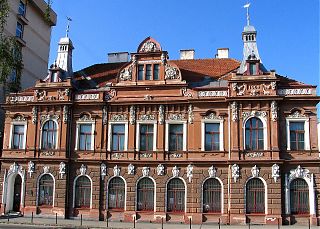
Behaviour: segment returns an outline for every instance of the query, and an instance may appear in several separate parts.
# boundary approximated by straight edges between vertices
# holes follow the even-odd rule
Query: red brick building
[[[19,212],[24,215],[29,215],[33,212],[42,216],[79,217],[106,220],[131,220],[158,222],[163,218],[169,222],[188,222],[190,217],[194,223],[223,221],[232,224],[256,223],[275,224],[279,220],[284,223],[307,223],[318,224],[320,212],[318,198],[320,180],[316,106],[319,100],[315,87],[279,75],[266,69],[261,62],[256,43],[256,29],[248,24],[243,30],[244,54],[242,62],[229,58],[226,49],[220,49],[215,59],[193,59],[193,51],[182,51],[182,60],[168,60],[168,53],[152,38],[146,38],[127,62],[94,65],[72,74],[72,41],[68,38],[62,38],[59,44],[59,56],[57,62],[51,66],[49,75],[30,89],[8,96],[4,108],[6,112],[4,141],[1,159],[1,213]]]

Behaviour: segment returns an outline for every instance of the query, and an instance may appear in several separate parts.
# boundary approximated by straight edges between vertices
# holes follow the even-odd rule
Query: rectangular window
[[[249,66],[250,70],[249,68],[250,72],[250,75],[254,75],[257,74],[256,69],[256,64],[254,63],[250,63]]]
[[[151,80],[152,74],[152,65],[151,64],[147,64],[146,67],[146,79],[144,80]]]
[[[206,123],[205,126],[205,151],[210,151],[219,150],[220,148],[220,133],[219,128],[220,130],[220,124],[218,123]]]
[[[138,80],[144,80],[144,65],[138,65]]]
[[[125,133],[125,125],[123,124],[115,124],[113,125],[112,126],[112,150],[115,151],[124,151],[124,147]]]
[[[18,37],[22,39],[23,37],[23,25],[19,22],[17,22],[16,31],[16,37]]]
[[[140,150],[143,151],[152,151],[153,149],[153,130],[154,132],[153,124],[141,124],[140,127]]]
[[[78,149],[81,150],[85,151],[86,150],[93,150],[92,147],[92,124],[80,124],[79,126],[80,136],[79,141],[79,145]]]
[[[304,122],[290,122],[290,149],[293,150],[304,150],[305,148],[305,141],[304,137],[305,135]]]
[[[183,124],[170,124],[169,127],[169,151],[182,151],[183,149]]]
[[[154,64],[153,67],[153,80],[159,80],[159,64]]]
[[[12,146],[13,149],[24,149],[24,138],[25,126],[23,125],[14,125],[13,128]]]
[[[26,6],[24,2],[22,1],[20,1],[18,10],[18,14],[22,16],[25,16],[26,10]]]

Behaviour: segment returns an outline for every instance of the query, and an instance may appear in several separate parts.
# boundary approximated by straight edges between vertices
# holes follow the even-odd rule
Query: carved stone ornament
[[[69,94],[70,90],[68,89],[63,90],[65,91],[61,91],[60,88],[57,92],[58,96],[58,100],[65,100],[65,96],[69,96]]]
[[[270,93],[270,90],[275,90],[276,88],[276,82],[274,81],[269,84],[267,86],[266,84],[262,84],[262,88],[264,96],[265,95],[270,95],[271,91]]]
[[[111,155],[112,159],[119,159],[125,156],[124,155],[123,153],[112,153],[112,157]]]
[[[157,47],[156,43],[155,43],[151,41],[146,41],[142,46],[140,50],[140,52],[156,52],[161,50]]]
[[[252,176],[252,177],[257,178],[255,177],[259,177],[260,170],[255,164],[254,168],[253,166],[251,170]]]
[[[119,76],[119,80],[124,81],[131,81],[132,79],[132,73],[133,65],[131,65],[127,67],[122,70],[121,71]]]
[[[104,97],[105,101],[107,101],[115,97],[116,95],[116,90],[112,89],[113,90],[110,90],[106,92]]]
[[[144,152],[139,154],[140,156],[140,158],[152,158],[153,154],[154,153],[150,153]]]
[[[16,115],[13,119],[13,121],[20,122],[22,122],[27,121],[26,117],[23,116],[25,115]]]
[[[163,176],[165,172],[164,167],[162,164],[159,164],[157,167],[157,175],[159,176]]]
[[[127,121],[128,119],[127,115],[125,114],[115,114],[111,116],[111,121]]]
[[[210,166],[212,167],[209,167],[208,172],[210,178],[215,178],[216,176],[217,170],[214,166]]]
[[[188,122],[192,124],[194,120],[193,105],[191,104],[189,104],[188,109]]]
[[[135,171],[135,169],[134,165],[130,164],[128,166],[128,174],[130,175],[134,175]]]
[[[232,177],[232,179],[233,177],[235,184],[240,176],[240,170],[238,165],[237,164],[233,164],[235,165],[232,165],[231,169]]]
[[[221,120],[224,118],[220,116],[215,115],[217,114],[213,112],[212,112],[206,116],[203,117],[203,119],[208,120]]]
[[[62,161],[59,165],[59,174],[61,179],[62,179],[66,172],[66,164],[63,162]]]
[[[115,177],[116,177],[120,176],[121,168],[117,165],[115,165],[113,169],[113,173]]]
[[[311,95],[312,93],[312,89],[310,88],[301,88],[299,89],[278,89],[277,92],[279,95]]]
[[[165,79],[168,80],[174,80],[182,78],[180,76],[180,70],[179,72],[178,68],[172,67],[174,66],[170,66],[169,64],[166,64],[165,67]]]
[[[139,118],[139,120],[144,121],[156,120],[156,119],[155,115],[151,114],[143,114],[145,115],[140,115]]]
[[[103,125],[106,125],[108,120],[108,107],[107,106],[103,106],[103,115],[102,119]]]
[[[35,166],[34,162],[30,161],[28,163],[28,172],[31,179],[32,175],[35,171]]]
[[[306,118],[307,116],[303,114],[302,115],[300,111],[296,111],[292,114],[287,116],[290,118]]]
[[[275,182],[277,182],[277,181],[280,176],[280,168],[278,164],[273,164],[272,167],[272,176]]]
[[[22,166],[15,162],[11,165],[10,166],[8,174],[9,173],[23,173],[23,169]]]
[[[265,119],[267,116],[267,112],[263,111],[244,111],[246,112],[242,112],[242,117],[245,119],[251,116],[254,117],[260,117]]]
[[[85,175],[87,171],[87,166],[83,164],[82,164],[80,168],[80,173],[81,175]]]
[[[230,106],[231,106],[232,120],[233,122],[234,120],[234,122],[238,120],[238,105],[236,101],[235,101],[233,102],[232,102]]]
[[[79,117],[79,121],[86,122],[94,121],[93,117],[92,119],[91,116],[88,114],[82,114],[80,118]]]
[[[153,98],[153,96],[149,95],[144,95],[144,100],[149,101],[151,101]]]
[[[43,172],[44,174],[49,173],[50,169],[50,166],[46,165],[44,166],[43,167]]]
[[[299,164],[296,169],[290,170],[289,180],[291,181],[292,180],[296,178],[303,178],[311,181],[311,177],[310,172],[308,169],[303,169]]]
[[[232,83],[232,90],[235,91],[238,96],[243,96],[246,89],[246,84],[242,83],[244,84],[240,85],[239,87],[237,83]]]
[[[35,105],[33,108],[32,106],[32,123],[35,124],[37,123],[38,117],[37,119],[38,115],[38,109]]]
[[[47,92],[44,90],[40,92],[39,90],[35,90],[35,95],[38,99],[38,101],[43,101],[47,100],[47,96],[46,98],[47,95]]]
[[[193,165],[189,164],[187,167],[187,177],[189,181],[189,184],[191,182],[193,175]]]
[[[130,105],[130,114],[129,121],[131,125],[134,125],[136,121],[136,108],[133,104],[131,107]]]
[[[67,123],[69,119],[69,109],[67,105],[64,105],[63,108],[63,123]]]
[[[182,158],[183,154],[182,156],[182,153],[173,152],[175,153],[170,153],[169,156],[171,158]]]
[[[58,122],[59,118],[60,120],[60,115],[52,114],[48,114],[44,115],[41,115],[40,119],[40,123],[41,129],[42,127],[45,122],[50,120],[54,120]]]
[[[264,153],[262,152],[247,152],[245,155],[246,157],[253,158],[263,157],[264,155]]]
[[[169,120],[177,121],[184,120],[185,119],[185,115],[180,113],[176,114],[169,114],[168,117]]]
[[[150,168],[148,167],[143,167],[142,169],[142,173],[143,177],[145,177],[149,176],[150,170]]]
[[[174,177],[178,177],[180,172],[180,169],[176,166],[175,165],[172,169],[172,176]]]
[[[162,65],[165,65],[167,60],[167,54],[166,56],[163,52],[161,55],[161,61]]]
[[[270,107],[271,113],[271,117],[272,121],[277,121],[278,117],[278,110],[277,103],[276,101],[272,101]]]
[[[164,124],[164,120],[165,118],[164,117],[165,109],[164,105],[160,105],[159,108],[159,124],[162,125]]]
[[[193,97],[193,95],[192,91],[186,88],[182,88],[182,93],[184,97],[189,97],[189,98]]]
[[[101,178],[103,181],[104,179],[107,174],[107,168],[106,164],[102,163],[100,166],[100,170]]]

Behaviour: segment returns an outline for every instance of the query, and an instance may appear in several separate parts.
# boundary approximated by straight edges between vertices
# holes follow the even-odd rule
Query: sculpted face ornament
[[[238,165],[237,164],[233,164],[235,165],[232,165],[231,169],[232,175],[232,179],[233,177],[235,184],[240,176],[240,170]]]
[[[209,177],[212,178],[216,177],[217,170],[214,166],[210,166],[212,167],[209,167],[208,172],[209,173]]]
[[[128,166],[128,174],[130,175],[134,175],[135,169],[134,165],[130,164]]]
[[[81,175],[85,175],[87,171],[87,169],[86,165],[82,164],[80,168],[80,173]]]
[[[35,171],[35,166],[34,162],[30,161],[28,164],[28,172],[31,179],[32,175]]]
[[[121,169],[122,168],[118,167],[118,165],[115,165],[113,169],[114,176],[116,177],[120,176]]]
[[[161,164],[160,163],[157,167],[157,175],[159,176],[163,176],[164,174],[164,166]]]
[[[103,162],[100,166],[101,179],[104,180],[104,179],[107,174],[107,167]]]
[[[60,178],[62,179],[66,172],[66,164],[63,162],[62,161],[59,165],[59,170]]]
[[[145,177],[149,176],[150,170],[150,168],[148,167],[143,167],[142,169],[142,173],[143,177]]]
[[[193,175],[193,165],[189,164],[187,167],[187,176],[189,180],[189,184],[191,182]]]
[[[280,169],[278,164],[274,164],[272,167],[272,177],[273,177],[275,182],[277,182],[277,181],[280,176]]]
[[[252,167],[251,172],[252,173],[252,177],[256,177],[255,178],[259,176],[260,169],[255,165],[256,166]]]
[[[50,167],[48,166],[43,166],[43,173],[49,173],[50,169]]]
[[[174,177],[178,177],[180,172],[180,169],[176,166],[174,166],[172,170],[172,176]]]

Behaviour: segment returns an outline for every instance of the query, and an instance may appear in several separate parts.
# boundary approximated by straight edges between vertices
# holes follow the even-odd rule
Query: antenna
[[[250,20],[249,9],[251,3],[247,2],[247,4],[242,7],[246,8],[247,12],[247,26],[251,25],[250,24]]]
[[[72,21],[71,17],[68,17],[67,15],[67,25],[66,32],[66,36],[67,38],[70,30],[70,22]]]

